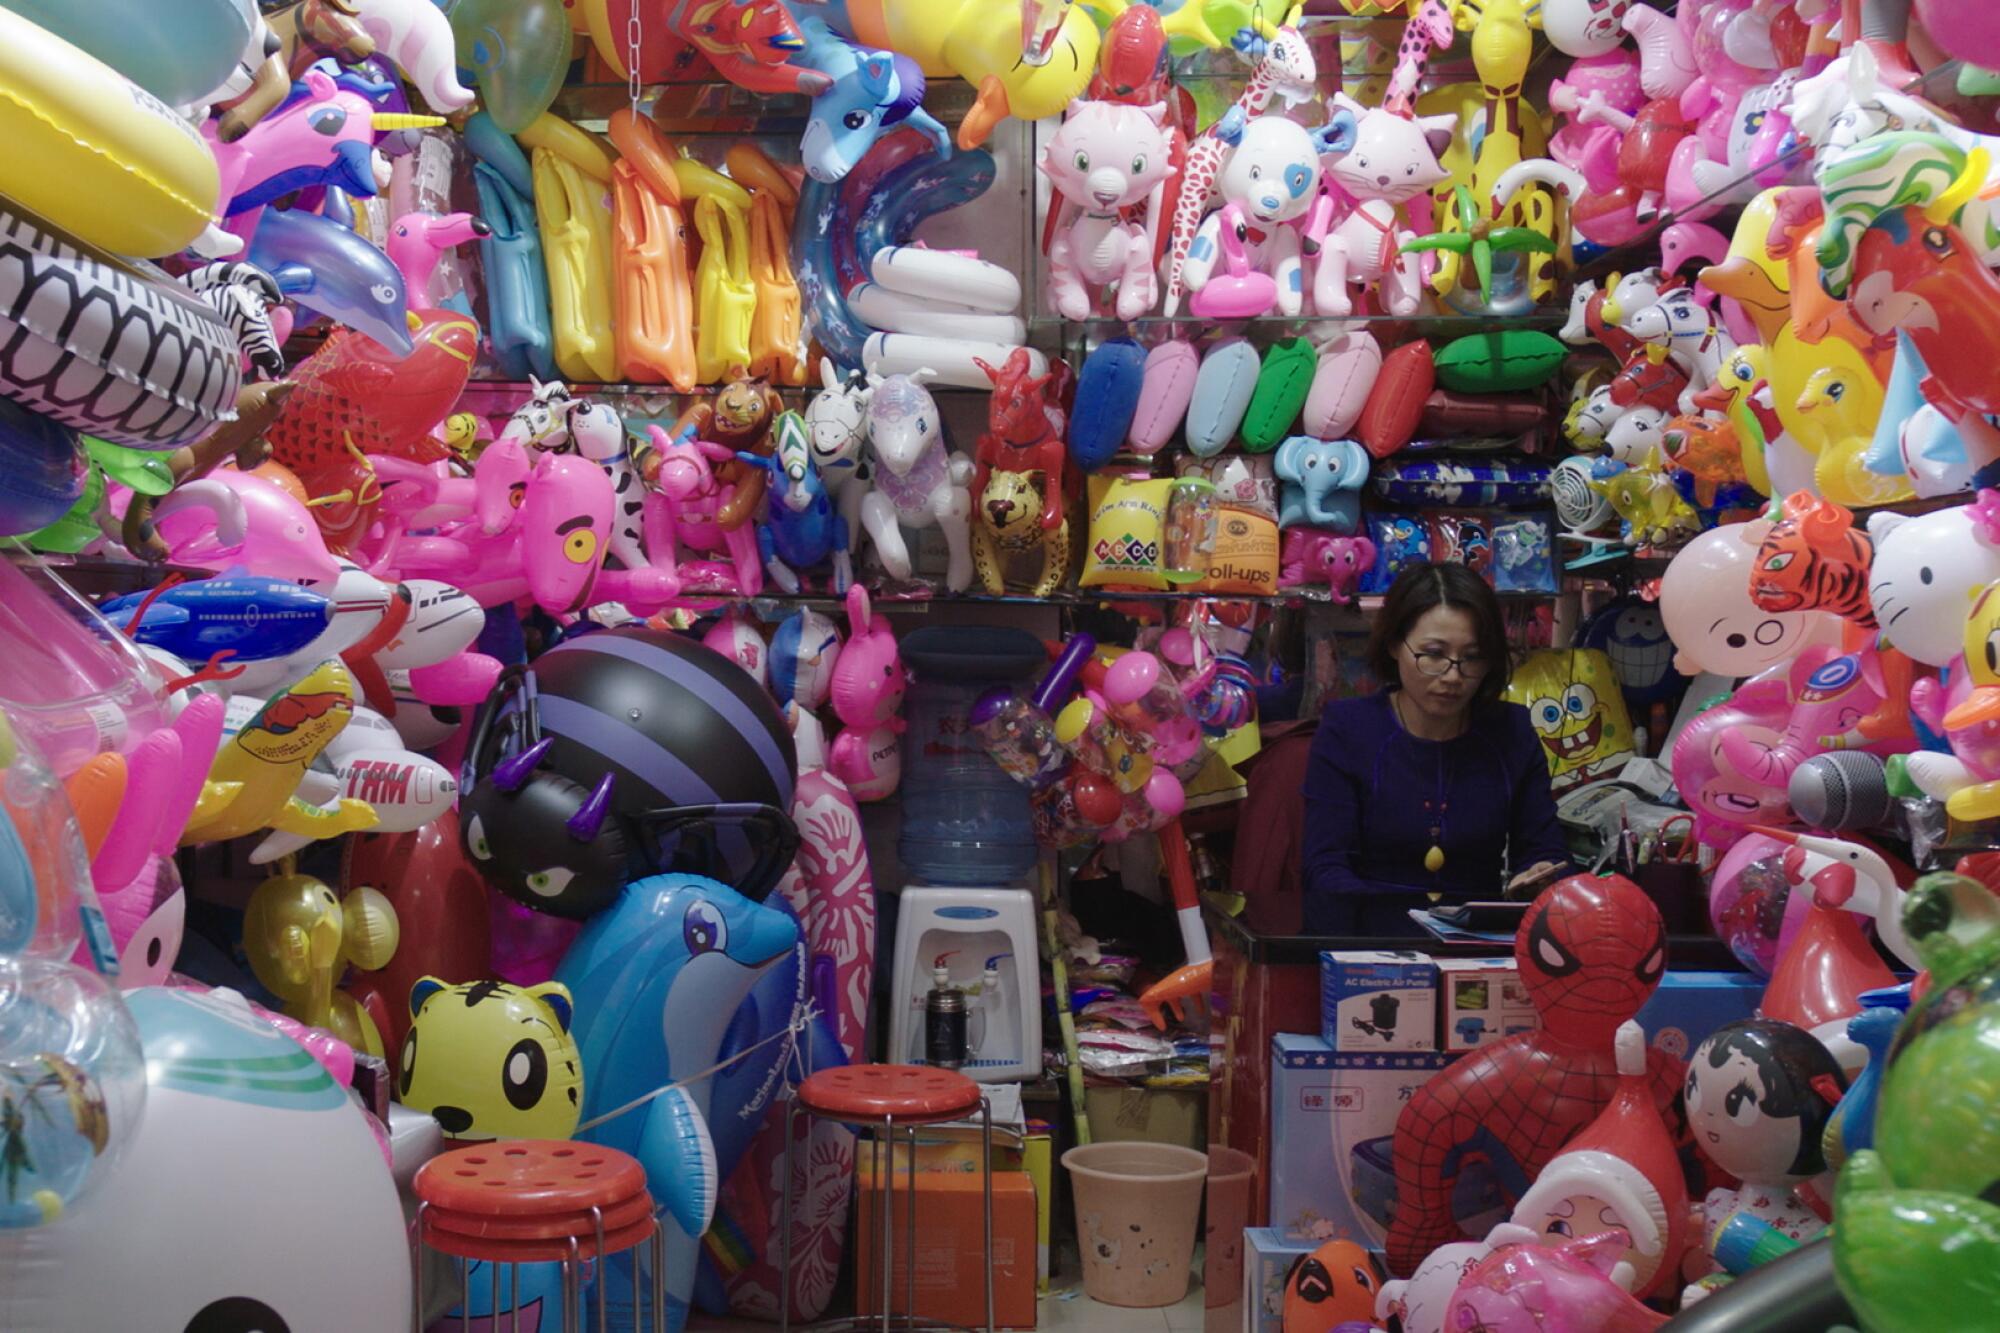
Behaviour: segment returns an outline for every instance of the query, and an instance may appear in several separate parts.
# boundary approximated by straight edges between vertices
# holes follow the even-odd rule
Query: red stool
[[[954,1071],[924,1066],[870,1064],[831,1069],[810,1076],[799,1085],[787,1108],[779,1231],[781,1275],[789,1273],[792,1163],[795,1118],[801,1114],[877,1131],[871,1141],[871,1164],[882,1191],[880,1214],[881,1289],[879,1329],[892,1328],[893,1229],[891,1225],[896,1132],[903,1130],[910,1170],[906,1231],[906,1308],[901,1320],[906,1329],[918,1327],[915,1311],[916,1127],[968,1118],[977,1109],[982,1125],[981,1165],[984,1188],[983,1241],[986,1332],[993,1333],[991,1113],[978,1083]],[[789,1281],[781,1276],[781,1333],[789,1328]],[[881,1157],[886,1146],[887,1171],[881,1170]]]
[[[559,1262],[562,1266],[563,1333],[580,1333],[582,1326],[582,1264],[650,1245],[652,1326],[665,1333],[668,1321],[664,1285],[664,1242],[640,1163],[623,1152],[593,1144],[562,1141],[522,1140],[468,1146],[438,1156],[419,1169],[413,1186],[420,1200],[415,1223],[415,1242],[460,1260],[462,1277],[470,1260],[487,1262],[492,1276],[492,1310],[500,1309],[501,1265],[511,1266],[515,1329],[519,1327],[519,1264]],[[606,1328],[608,1273],[599,1261],[596,1284],[597,1328]],[[415,1299],[420,1332],[424,1315],[423,1267],[419,1253]],[[632,1310],[636,1329],[639,1309],[639,1265],[634,1262]],[[466,1328],[471,1324],[469,1289],[461,1307]]]

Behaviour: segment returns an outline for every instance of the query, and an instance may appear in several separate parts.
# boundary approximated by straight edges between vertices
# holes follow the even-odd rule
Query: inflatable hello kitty
[[[1351,211],[1333,226],[1331,199],[1315,210],[1307,234],[1320,253],[1312,287],[1316,308],[1321,315],[1346,316],[1353,312],[1351,285],[1379,284],[1382,304],[1388,314],[1409,315],[1417,309],[1422,281],[1417,254],[1403,255],[1400,246],[1415,236],[1404,222],[1399,207],[1449,177],[1439,158],[1450,144],[1458,122],[1454,114],[1405,118],[1382,108],[1367,108],[1341,92],[1329,102],[1329,119],[1345,112],[1356,120],[1352,144],[1329,164],[1326,175],[1355,201]]]
[[[1095,288],[1117,283],[1116,310],[1119,319],[1135,319],[1151,310],[1159,295],[1151,242],[1145,225],[1123,219],[1121,211],[1143,205],[1158,219],[1165,182],[1174,174],[1169,127],[1164,124],[1165,103],[1141,107],[1081,99],[1072,101],[1068,117],[1045,146],[1037,164],[1061,198],[1061,208],[1049,248],[1048,305],[1065,319],[1082,320],[1092,314]]]

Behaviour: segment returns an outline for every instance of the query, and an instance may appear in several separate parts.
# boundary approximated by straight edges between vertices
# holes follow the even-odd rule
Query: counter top
[[[1202,908],[1209,928],[1255,964],[1315,965],[1324,950],[1410,949],[1438,957],[1495,957],[1512,955],[1512,942],[1447,942],[1425,937],[1398,938],[1295,935],[1260,935],[1239,918],[1227,915],[1209,902]],[[1669,936],[1668,949],[1669,966],[1681,969],[1743,971],[1741,964],[1722,941],[1711,936]]]

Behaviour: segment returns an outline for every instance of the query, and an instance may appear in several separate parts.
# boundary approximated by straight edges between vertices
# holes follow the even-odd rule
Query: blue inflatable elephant
[[[1360,488],[1369,477],[1370,457],[1360,444],[1351,440],[1326,440],[1300,435],[1287,438],[1276,451],[1273,470],[1282,483],[1279,520],[1281,528],[1304,526],[1327,530],[1340,535],[1352,535],[1358,528],[1360,516]]]

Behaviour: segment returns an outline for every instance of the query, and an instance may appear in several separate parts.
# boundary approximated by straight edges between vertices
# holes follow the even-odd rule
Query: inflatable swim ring
[[[26,218],[0,210],[0,394],[76,429],[116,443],[163,450],[192,442],[235,416],[235,398],[241,382],[238,347],[232,331],[214,307],[175,283],[145,276],[110,259],[80,249]]]
[[[0,9],[0,139],[8,148],[0,158],[0,194],[85,242],[119,254],[153,258],[181,250],[208,227],[218,203],[219,179],[215,158],[191,125],[162,102],[101,61],[9,10]]]

